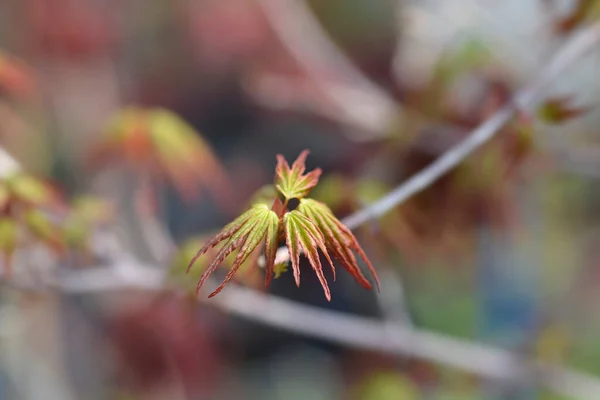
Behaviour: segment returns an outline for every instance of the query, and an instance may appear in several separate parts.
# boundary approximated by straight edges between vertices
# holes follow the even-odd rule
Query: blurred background
[[[309,264],[304,265],[299,289],[288,272],[263,289],[264,270],[252,265],[213,300],[203,290],[196,299],[195,286],[207,259],[185,274],[186,265],[208,237],[241,213],[272,182],[277,153],[292,161],[304,149],[309,149],[308,168],[323,168],[323,176],[311,196],[327,203],[340,219],[369,205],[436,159],[508,102],[516,91],[538,76],[553,54],[575,34],[592,26],[600,15],[600,1],[588,0],[4,0],[0,2],[0,143],[26,170],[3,179],[0,189],[0,243],[5,271],[0,289],[0,400],[280,399],[435,400],[600,398],[595,379],[600,379],[600,316],[596,307],[600,291],[600,216],[596,209],[600,171],[600,71],[600,42],[542,93],[540,106],[518,112],[497,136],[447,175],[382,217],[354,230],[383,282],[381,293],[363,290],[342,268],[331,288],[333,301],[327,302]],[[395,347],[343,343],[264,323],[216,304],[239,286],[330,312],[358,318],[372,327],[391,322],[389,335],[402,340],[392,327],[469,344],[511,357],[520,376],[507,379],[511,368],[474,353],[463,354],[451,345],[421,351],[424,342]],[[557,376],[554,388],[530,366],[545,365],[585,374],[585,383]],[[569,397],[564,393],[585,393],[584,397]]]

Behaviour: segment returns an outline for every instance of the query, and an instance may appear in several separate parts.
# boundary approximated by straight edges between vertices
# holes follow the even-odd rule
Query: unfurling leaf
[[[285,204],[268,188],[260,193],[261,200],[232,222],[226,226],[200,249],[188,265],[188,273],[198,258],[217,245],[223,243],[210,264],[205,268],[197,286],[198,292],[210,275],[234,250],[239,251],[224,281],[209,297],[213,296],[222,290],[243,263],[252,256],[257,256],[263,242],[266,269],[265,286],[269,285],[273,277],[278,278],[286,269],[287,263],[275,263],[280,237],[285,237],[286,244],[296,284],[300,286],[300,253],[304,254],[315,272],[324,291],[326,299],[331,301],[331,293],[324,274],[319,251],[323,254],[332,269],[334,282],[337,276],[330,254],[334,255],[360,284],[367,289],[371,289],[371,284],[365,277],[358,266],[354,251],[364,260],[379,286],[375,271],[353,234],[337,219],[326,205],[317,201],[304,198],[317,183],[321,170],[317,169],[304,175],[307,151],[303,151],[291,167],[279,154],[275,183],[277,189],[285,198]],[[300,198],[300,203],[297,210],[290,211],[286,209],[287,201],[293,198]],[[273,196],[270,208],[265,196],[270,190]]]
[[[276,180],[275,185],[279,192],[288,200],[294,198],[300,199],[306,196],[317,183],[321,174],[321,169],[318,168],[305,175],[305,162],[309,152],[308,150],[303,150],[291,167],[282,155],[277,155]]]
[[[330,302],[331,296],[330,291],[326,280],[324,276],[321,263],[319,257],[318,250],[320,249],[326,257],[334,271],[335,277],[335,270],[327,251],[322,233],[312,221],[295,209],[284,216],[284,227],[286,235],[286,242],[289,253],[296,285],[300,286],[300,273],[299,256],[301,251],[306,255],[322,286],[326,297]]]
[[[208,250],[204,257],[197,259],[192,268],[186,273],[190,261],[207,241],[213,235],[199,235],[191,238],[187,240],[179,247],[179,251],[175,254],[171,261],[169,279],[177,283],[178,286],[184,286],[186,291],[196,290],[197,281],[192,281],[188,275],[192,274],[200,276],[208,267],[219,249],[215,248]],[[257,288],[261,286],[263,277],[261,271],[254,267],[257,258],[253,253],[240,267],[234,278],[239,282],[245,285]],[[228,258],[217,268],[222,271],[229,270],[232,266],[234,259]],[[257,251],[262,250],[257,248]]]
[[[341,262],[344,267],[364,288],[368,289],[372,288],[371,284],[362,273],[353,253],[354,250],[363,259],[374,278],[379,289],[379,283],[377,275],[372,265],[352,232],[337,219],[326,205],[313,199],[302,199],[298,207],[298,211],[316,224],[323,234],[325,243],[327,248],[332,255]]]
[[[202,248],[191,261],[188,267],[188,271],[193,265],[197,258],[213,247],[224,241],[224,245],[222,246],[212,262],[204,272],[197,286],[197,291],[199,291],[212,272],[235,250],[239,250],[230,271],[227,275],[223,283],[213,292],[208,297],[212,297],[221,291],[226,284],[228,283],[244,261],[246,261],[265,239],[265,236],[279,225],[279,219],[278,215],[263,204],[257,204],[228,225]],[[267,247],[272,246],[271,238],[267,238],[266,243]]]
[[[587,112],[590,111],[591,107],[576,107],[571,105],[572,99],[573,98],[565,96],[566,97],[560,97],[549,99],[541,105],[538,111],[538,116],[543,121],[550,124],[560,124],[574,118],[578,117]]]

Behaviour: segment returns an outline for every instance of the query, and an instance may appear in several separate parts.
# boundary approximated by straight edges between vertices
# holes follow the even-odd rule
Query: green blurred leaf
[[[39,210],[35,209],[25,210],[23,217],[25,224],[31,233],[39,240],[52,247],[56,250],[61,250],[63,246],[63,236],[59,227],[52,223],[46,214]]]
[[[5,183],[0,181],[0,209],[4,209],[10,200],[10,192],[8,188]]]
[[[114,206],[105,200],[91,196],[80,196],[73,200],[72,213],[82,220],[91,223],[108,222],[114,215]]]
[[[420,399],[420,394],[418,389],[412,381],[399,374],[383,372],[374,375],[366,380],[363,384],[360,391],[359,400],[416,400]]]
[[[248,207],[254,204],[264,204],[270,207],[278,196],[278,194],[273,184],[269,184],[263,186],[256,191],[248,202]]]
[[[289,266],[288,262],[281,262],[283,263],[278,263],[274,265],[274,278],[276,279],[280,278],[280,276],[288,271],[288,266]]]
[[[0,247],[4,253],[12,253],[16,247],[17,243],[18,228],[16,222],[12,218],[6,217],[2,217],[0,220]]]
[[[326,204],[332,209],[336,209],[350,197],[354,195],[348,190],[351,183],[348,179],[341,175],[337,174],[329,174],[320,179],[319,184],[315,187],[311,193],[311,197],[320,201]]]
[[[590,111],[592,107],[574,106],[572,104],[572,98],[567,96],[557,97],[549,99],[540,105],[537,111],[538,117],[544,122],[550,124],[561,124],[578,117]]]
[[[50,186],[40,180],[28,175],[23,174],[19,174],[7,179],[6,184],[12,195],[26,203],[37,206],[45,206],[57,203],[56,195]]]

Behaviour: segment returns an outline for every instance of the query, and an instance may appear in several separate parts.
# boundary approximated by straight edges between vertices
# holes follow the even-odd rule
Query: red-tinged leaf
[[[208,187],[215,198],[221,203],[229,203],[231,198],[231,192],[225,172],[215,157],[211,148],[194,129],[176,114],[166,109],[154,109],[149,112],[149,124],[158,162],[163,168],[171,179],[179,183],[177,187],[181,192],[186,193],[185,187],[191,187],[195,184],[200,183]],[[195,200],[196,192],[187,191],[187,200]]]
[[[197,260],[188,274],[186,272],[189,262],[196,254],[199,248],[203,246],[213,235],[201,235],[189,239],[182,243],[178,251],[171,260],[170,267],[170,279],[177,282],[177,285],[182,285],[187,289],[192,290],[192,284],[195,291],[197,285],[197,281],[192,282],[189,275],[196,275],[199,277],[208,267],[220,249],[211,249],[206,252],[205,256]],[[243,284],[256,288],[260,287],[264,280],[262,271],[254,267],[263,250],[260,245],[255,251],[242,265],[234,278]],[[218,269],[228,271],[232,267],[234,260],[228,258],[220,265]]]
[[[329,250],[364,288],[368,289],[372,288],[371,284],[362,273],[358,265],[355,257],[348,245],[344,234],[340,231],[332,220],[316,212],[314,212],[308,207],[299,207],[299,211],[314,221],[324,234],[325,242]]]
[[[590,15],[594,9],[598,4],[598,0],[578,0],[577,3],[571,12],[566,16],[558,20],[555,24],[555,29],[558,33],[565,34],[570,32],[574,29],[582,24]]]
[[[268,231],[272,221],[272,217],[276,219],[278,224],[278,219],[274,212],[266,209],[266,211],[251,219],[252,227],[248,229],[248,234],[244,237],[244,241],[235,259],[231,269],[222,284],[214,291],[209,296],[209,298],[219,293],[227,283],[228,283],[239,268],[256,250],[264,239]]]
[[[95,168],[117,161],[139,166],[150,162],[152,154],[152,144],[149,137],[149,129],[146,119],[146,113],[143,109],[136,107],[130,106],[124,108],[114,115],[104,130],[102,139],[92,150],[88,156],[87,163],[90,167]]]
[[[274,271],[276,254],[278,246],[281,227],[280,220],[278,216],[277,211],[273,211],[269,218],[266,235],[264,251],[266,272],[265,279],[265,287],[268,287],[273,277]]]
[[[296,210],[287,213],[284,217],[284,224],[286,236],[286,240],[296,283],[299,287],[300,281],[299,255],[301,251],[306,255],[322,286],[327,300],[331,301],[331,294],[326,280],[324,276],[322,266],[319,258],[318,249],[320,249],[334,268],[325,246],[323,235],[313,222]]]
[[[279,231],[279,217],[264,204],[257,204],[243,214],[227,226],[201,249],[191,261],[188,267],[188,272],[197,259],[209,249],[224,241],[226,242],[220,249],[209,266],[204,271],[197,285],[197,293],[208,278],[216,269],[219,265],[223,263],[229,254],[239,249],[238,253],[227,276],[222,284],[213,292],[208,297],[212,297],[221,291],[223,288],[231,279],[241,266],[261,245],[263,241],[269,242],[269,246],[272,246],[272,237],[265,240],[265,236],[272,235],[271,230]]]
[[[379,281],[376,272],[352,232],[337,219],[326,205],[313,199],[302,199],[297,210],[304,215],[310,220],[315,222],[316,226],[320,229],[324,236],[324,241],[328,249],[342,264],[355,279],[364,287],[368,289],[372,287],[361,271],[354,256],[353,251],[355,252],[363,259],[374,278],[379,289]]]
[[[304,150],[298,157],[291,168],[285,159],[282,155],[277,155],[276,179],[275,186],[286,199],[299,198],[304,198],[318,182],[322,170],[318,168],[305,175],[305,160],[309,153],[309,150]]]
[[[545,122],[551,124],[560,124],[580,116],[590,111],[592,107],[577,107],[571,105],[572,98],[567,96],[550,99],[548,100],[541,105],[538,110],[538,116]]]
[[[300,253],[299,242],[296,237],[297,231],[293,225],[293,221],[291,221],[288,217],[290,213],[287,213],[284,219],[284,228],[286,235],[286,243],[290,257],[290,260],[292,264],[293,273],[296,285],[299,286],[300,284],[300,276],[299,259]]]
[[[187,271],[189,274],[189,271],[199,257],[204,254],[210,249],[214,247],[224,240],[228,239],[242,228],[243,226],[251,217],[260,212],[259,207],[254,206],[248,210],[233,221],[225,226],[219,233],[205,244],[196,254],[189,263]]]
[[[126,164],[140,174],[149,174],[156,178],[161,178],[173,185],[182,198],[189,203],[199,197],[201,185],[207,188],[219,203],[229,210],[232,204],[231,190],[227,176],[210,147],[194,129],[175,113],[162,108],[148,109],[133,107],[126,107],[113,118],[106,130],[105,136],[92,152],[88,161],[91,166],[106,165],[115,159]]]

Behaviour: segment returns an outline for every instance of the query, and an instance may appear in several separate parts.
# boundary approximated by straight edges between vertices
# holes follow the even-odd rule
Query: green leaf
[[[274,278],[277,279],[284,273],[287,272],[288,268],[288,263],[286,262],[281,262],[283,263],[279,263],[275,264],[274,269]]]
[[[168,110],[159,108],[148,111],[148,121],[151,137],[155,150],[155,156],[159,166],[179,192],[187,200],[194,200],[197,196],[197,189],[193,185],[199,183],[207,185],[216,197],[222,199],[229,195],[224,185],[226,177],[211,148],[194,128],[176,114]]]
[[[591,107],[577,107],[572,105],[572,98],[567,96],[557,97],[549,99],[540,105],[537,112],[538,117],[544,122],[550,124],[561,124],[578,117],[590,111]]]
[[[412,381],[401,375],[393,373],[386,373],[382,372],[377,374],[366,380],[361,389],[359,399],[364,400],[416,400],[420,398],[420,393],[417,387]]]
[[[16,222],[12,218],[6,217],[2,217],[0,220],[0,247],[4,253],[8,254],[12,253],[15,249],[17,245],[17,240],[18,230]]]
[[[247,204],[254,204],[261,203],[267,205],[271,205],[278,195],[276,189],[272,184],[268,184],[261,187],[252,195],[251,199]]]
[[[278,216],[275,212],[271,211],[268,218],[264,253],[266,262],[265,264],[266,268],[265,287],[269,285],[273,276],[275,268],[275,262],[276,254],[279,242],[279,236],[281,229],[281,222]],[[276,278],[280,275],[276,274]]]
[[[63,232],[65,240],[69,247],[73,248],[82,249],[86,248],[88,244],[89,239],[91,230],[90,225],[85,221],[78,217],[72,217],[68,219],[63,227]]]
[[[28,204],[38,206],[47,206],[59,203],[55,192],[51,189],[49,185],[31,176],[23,174],[18,174],[7,179],[6,184],[11,194],[19,200]]]
[[[300,275],[299,256],[301,252],[304,253],[316,274],[323,288],[327,300],[331,301],[331,294],[326,280],[324,276],[318,253],[319,248],[328,260],[332,268],[334,268],[327,251],[322,233],[316,225],[297,210],[295,210],[287,213],[284,217],[284,227],[286,235],[286,242],[290,256],[295,280],[297,285],[300,286]]]
[[[80,196],[73,200],[72,213],[84,221],[91,223],[105,222],[110,220],[114,215],[114,209],[112,205],[105,200],[91,196]]]
[[[302,199],[298,207],[297,211],[315,223],[323,234],[325,243],[327,248],[335,258],[339,260],[347,271],[366,289],[371,289],[372,285],[363,274],[358,265],[355,257],[353,251],[357,252],[365,262],[376,281],[379,288],[379,283],[377,275],[372,265],[356,239],[350,230],[346,227],[337,219],[326,205],[313,199]]]
[[[321,169],[318,168],[305,175],[305,160],[309,153],[309,150],[304,150],[298,157],[291,168],[282,155],[277,155],[276,180],[275,185],[278,191],[288,200],[294,198],[300,199],[306,196],[317,183],[321,174]]]
[[[197,293],[208,278],[225,260],[233,251],[239,250],[230,270],[222,284],[208,296],[212,297],[221,291],[245,261],[253,254],[258,254],[259,247],[264,240],[270,250],[273,245],[273,232],[279,230],[279,218],[276,213],[264,204],[256,204],[235,220],[229,224],[203,247],[197,253],[192,259],[188,267],[188,272],[200,256],[220,243],[225,242],[219,250],[211,263],[204,271],[197,285]],[[271,256],[267,255],[268,263]],[[268,234],[270,239],[264,239]]]

